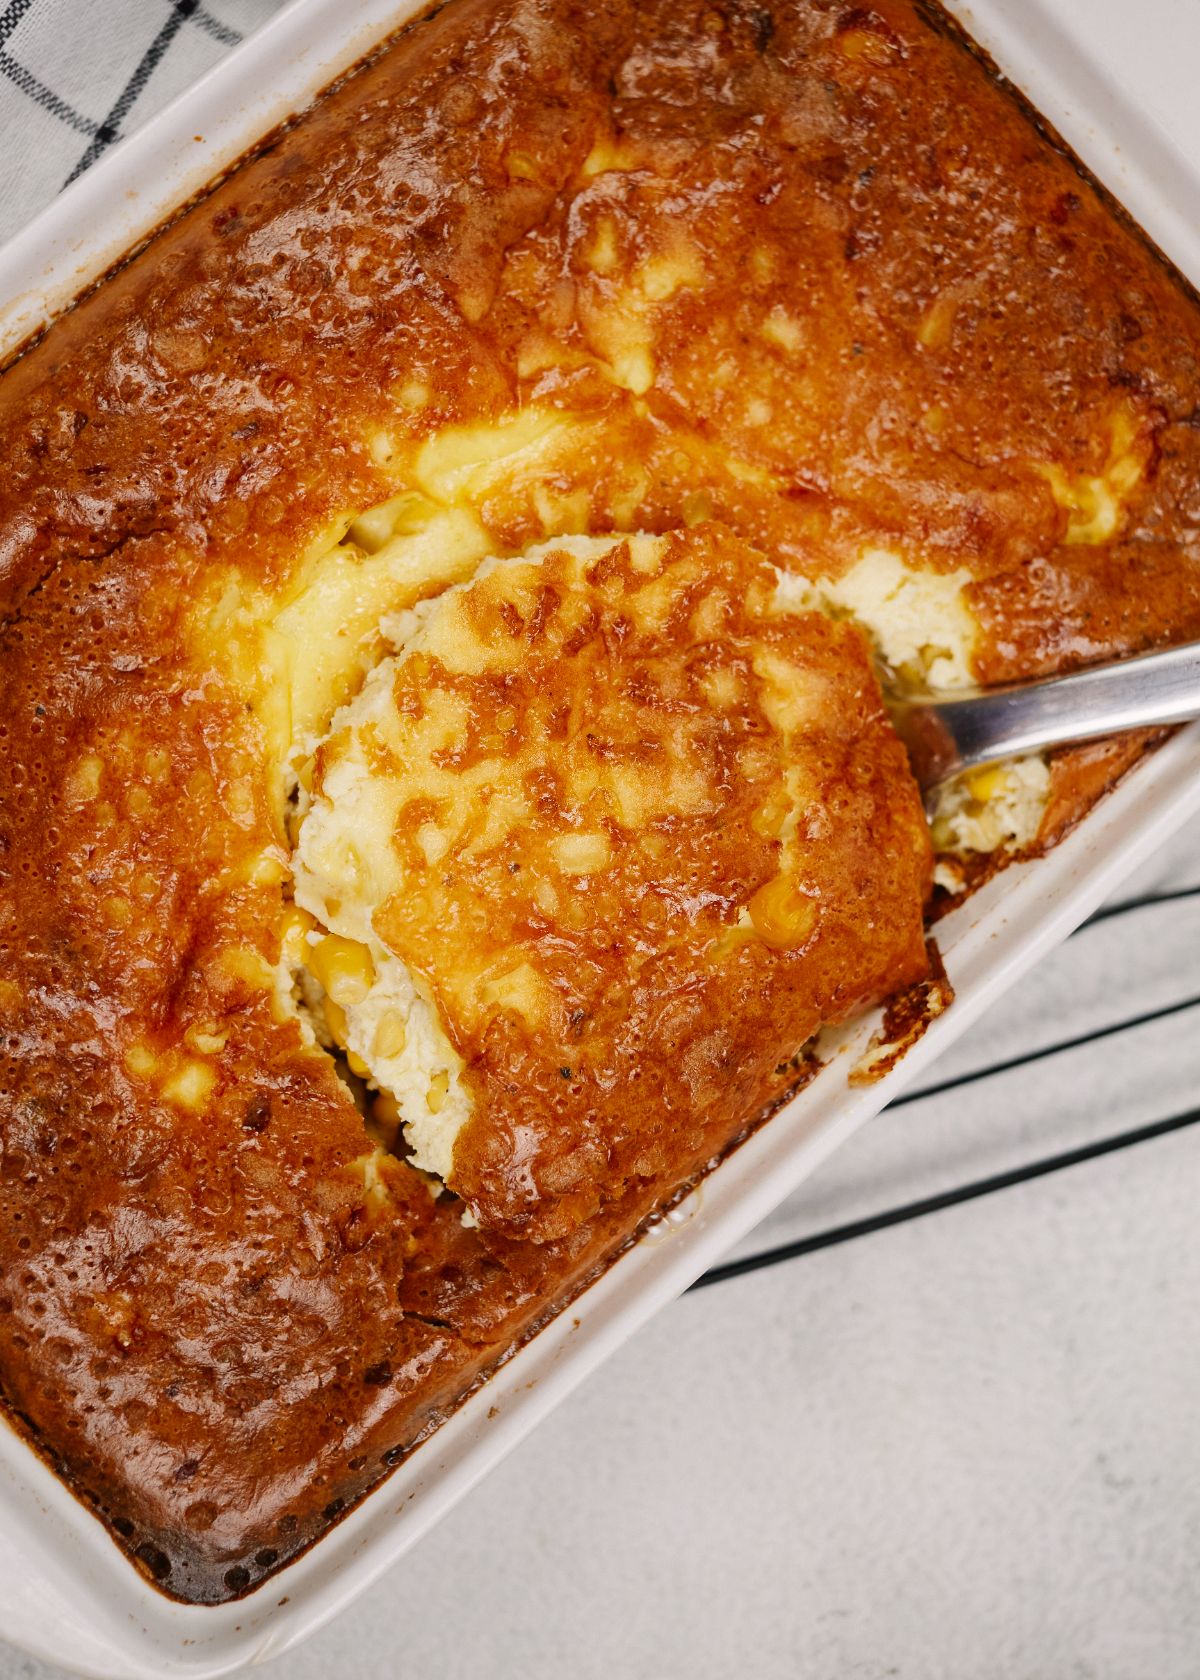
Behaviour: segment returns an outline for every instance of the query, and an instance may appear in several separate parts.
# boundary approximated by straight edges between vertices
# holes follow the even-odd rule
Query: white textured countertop
[[[291,1680],[482,1680],[518,1674],[525,1680],[883,1680],[1191,1680],[1200,1666],[1200,1433],[1194,1397],[1200,1388],[1200,1126],[1200,890],[1200,828],[1194,827],[1120,896],[1172,895],[1088,925],[937,1066],[942,1092],[893,1108],[866,1129],[738,1252],[775,1262],[695,1292],[671,1307],[564,1406],[355,1610],[270,1671]],[[1153,113],[1173,145],[1200,150],[1194,56],[1171,45],[1195,34],[1194,0],[1086,0],[1096,54]],[[202,69],[231,30],[266,16],[272,0],[213,0],[137,96],[140,116],[181,83],[192,34]],[[54,21],[83,17],[94,0],[13,0],[0,7],[0,60],[21,61],[23,27],[40,20],[25,46],[44,56]],[[113,85],[92,107],[82,71],[73,109],[102,127],[129,78],[104,60]],[[48,1680],[57,1672],[0,1646],[0,1680]],[[116,13],[165,20],[169,0],[113,0]],[[20,110],[9,71],[0,104],[6,142]],[[965,1194],[955,1205],[899,1216],[947,1193]],[[1086,1157],[1032,1177],[1031,1168],[1070,1153]],[[1137,1130],[1171,1118],[1178,1128],[1138,1141]],[[46,143],[27,130],[29,168]]]

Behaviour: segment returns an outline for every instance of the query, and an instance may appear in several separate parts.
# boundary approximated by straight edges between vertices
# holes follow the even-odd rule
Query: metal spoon
[[[1044,748],[1088,741],[1125,731],[1172,725],[1200,717],[1200,642],[1096,667],[1063,676],[981,690],[914,692],[884,672],[884,699],[893,722],[906,748],[918,783],[927,795],[962,771]]]

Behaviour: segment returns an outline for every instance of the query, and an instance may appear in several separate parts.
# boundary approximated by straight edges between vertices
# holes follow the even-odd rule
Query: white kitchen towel
[[[0,0],[0,243],[16,232],[38,209],[107,150],[195,80],[280,7],[280,0],[51,0]]]

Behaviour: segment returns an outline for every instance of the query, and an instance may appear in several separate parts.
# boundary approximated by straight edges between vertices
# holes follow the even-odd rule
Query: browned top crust
[[[833,578],[878,541],[933,569],[968,568],[983,629],[976,668],[993,679],[1200,634],[1197,310],[1193,300],[921,4],[740,0],[452,0],[243,169],[66,319],[0,381],[0,991],[5,1035],[0,1143],[0,1373],[13,1412],[155,1577],[180,1596],[209,1601],[241,1591],[314,1536],[668,1192],[683,1159],[665,1161],[574,1232],[540,1245],[462,1228],[458,1209],[391,1157],[366,1189],[362,1120],[330,1063],[275,1006],[284,871],[270,622],[331,526],[416,482],[434,503],[446,486],[421,448],[449,426],[561,418],[530,471],[468,475],[461,495],[498,553],[568,530],[672,529],[714,516],[783,566]]]

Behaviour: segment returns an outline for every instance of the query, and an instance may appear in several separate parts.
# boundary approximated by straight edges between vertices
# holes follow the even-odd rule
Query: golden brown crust
[[[1200,633],[1197,532],[1199,323],[1194,302],[968,57],[903,0],[852,8],[811,0],[576,4],[571,0],[454,0],[247,166],[60,324],[0,381],[0,987],[6,1040],[0,1169],[0,1374],[14,1412],[170,1591],[205,1601],[241,1590],[307,1541],[517,1337],[621,1241],[669,1185],[639,1186],[570,1236],[538,1245],[470,1232],[400,1162],[388,1163],[382,1201],[363,1188],[363,1124],[328,1064],[271,1005],[281,906],[278,821],[259,693],[195,634],[193,604],[225,573],[282,595],[311,539],[338,515],[391,497],[397,474],[370,438],[386,433],[400,457],[441,427],[543,410],[570,417],[560,448],[514,489],[471,491],[493,547],[513,550],[557,527],[667,529],[713,515],[786,566],[838,574],[868,541],[974,576],[981,675],[994,680]],[[1111,475],[1121,494],[1111,530],[1093,520],[1094,485]]]

